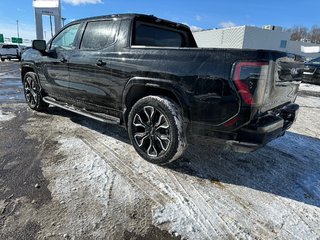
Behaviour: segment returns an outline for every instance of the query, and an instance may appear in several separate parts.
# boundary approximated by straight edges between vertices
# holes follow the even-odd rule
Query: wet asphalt
[[[36,208],[40,207],[51,199],[50,191],[46,187],[48,183],[43,176],[41,171],[39,154],[36,149],[39,143],[32,139],[28,139],[25,132],[21,128],[27,118],[32,117],[32,111],[29,110],[24,100],[23,89],[20,76],[20,62],[8,62],[0,63],[0,102],[2,111],[7,112],[16,112],[16,117],[10,121],[0,122],[0,200],[4,201],[4,206],[1,210],[0,215],[0,230],[3,226],[5,218],[19,211],[19,204],[15,204],[15,199],[25,196],[32,201]],[[13,232],[9,235],[3,235],[0,231],[0,239],[33,239],[40,228],[37,223],[28,222],[25,227],[18,232]],[[12,108],[12,103],[19,106],[19,110]]]

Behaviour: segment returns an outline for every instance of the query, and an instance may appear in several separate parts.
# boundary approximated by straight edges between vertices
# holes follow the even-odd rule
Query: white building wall
[[[267,50],[286,51],[287,46],[290,39],[290,33],[284,32],[277,30],[268,30],[260,28],[248,26],[246,26],[245,29],[244,41],[243,48],[246,49],[262,49]],[[282,47],[281,45],[282,42]]]
[[[240,26],[242,27],[237,27],[222,29],[209,30],[205,31],[195,32],[193,34],[197,43],[199,47],[204,48],[225,48],[248,49],[256,49],[273,50],[286,52],[304,56],[309,59],[320,57],[320,53],[305,53],[301,51],[301,46],[320,46],[315,44],[307,43],[296,41],[290,41],[290,33],[285,32],[278,30],[269,30],[256,27],[248,26]]]
[[[235,48],[239,49],[243,48],[243,42],[245,30],[245,26],[240,26],[242,27],[238,27],[222,29],[211,30],[196,32],[193,33],[196,41],[199,47],[206,48]]]

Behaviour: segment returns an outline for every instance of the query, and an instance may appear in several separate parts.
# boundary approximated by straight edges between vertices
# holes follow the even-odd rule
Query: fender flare
[[[184,116],[188,122],[189,118],[190,120],[189,112],[190,106],[189,102],[189,98],[186,93],[186,92],[182,90],[178,83],[171,80],[155,78],[139,77],[133,77],[127,81],[122,94],[122,106],[124,119],[126,125],[126,117],[128,114],[128,106],[126,105],[127,99],[128,94],[132,88],[132,87],[139,86],[147,88],[158,89],[161,91],[164,91],[169,92],[174,95],[177,100],[178,100],[178,103],[183,109]]]

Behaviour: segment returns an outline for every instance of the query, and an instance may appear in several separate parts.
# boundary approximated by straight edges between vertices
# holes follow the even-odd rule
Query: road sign
[[[0,34],[0,43],[4,43],[4,38],[3,34]]]
[[[11,38],[12,42],[12,43],[16,43],[20,44],[23,43],[22,38],[11,37],[13,38]]]

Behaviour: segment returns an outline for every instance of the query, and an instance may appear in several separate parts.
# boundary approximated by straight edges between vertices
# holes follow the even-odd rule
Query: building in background
[[[61,28],[62,27],[61,14],[61,5],[60,0],[33,0],[33,4],[35,11],[36,32],[36,38],[39,39],[43,40],[44,38],[43,25],[42,15],[46,15],[50,17],[51,35],[53,35],[58,32]],[[54,19],[54,24],[55,28],[53,33],[52,26],[52,21],[51,17],[55,18]]]
[[[287,32],[283,31],[282,27],[268,25],[261,28],[257,27],[249,26],[243,26],[221,29],[208,30],[196,32],[193,33],[196,41],[199,47],[210,48],[224,48],[247,49],[260,49],[282,51],[296,54],[301,55],[309,59],[320,57],[320,53],[315,53],[301,52],[306,47],[319,47],[320,45],[309,43],[297,41],[290,41],[291,34]]]

